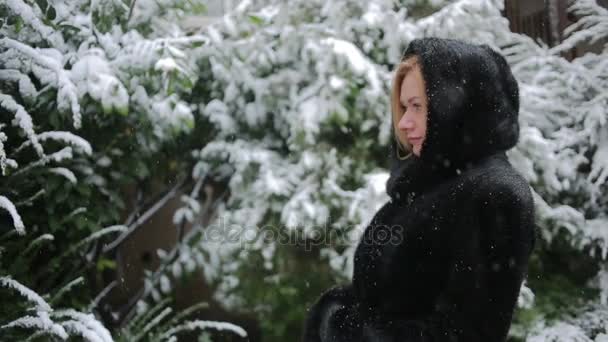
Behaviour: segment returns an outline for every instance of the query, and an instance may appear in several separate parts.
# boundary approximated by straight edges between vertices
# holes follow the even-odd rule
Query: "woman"
[[[436,341],[505,342],[522,282],[527,272],[528,260],[535,244],[533,199],[528,184],[510,165],[505,152],[516,145],[519,135],[518,115],[519,107],[518,86],[505,59],[486,45],[474,45],[451,39],[425,38],[412,41],[395,73],[391,98],[394,140],[391,145],[392,166],[386,190],[391,199],[374,216],[356,249],[352,284],[333,288],[324,293],[311,308],[305,326],[304,341]]]

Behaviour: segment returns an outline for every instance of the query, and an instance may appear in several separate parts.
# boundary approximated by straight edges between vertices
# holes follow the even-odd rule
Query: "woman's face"
[[[408,144],[412,146],[412,151],[416,156],[420,156],[422,145],[426,137],[427,115],[427,106],[428,102],[426,94],[424,80],[419,66],[415,65],[405,76],[401,85],[400,98],[402,113],[397,125],[400,142],[404,145]]]

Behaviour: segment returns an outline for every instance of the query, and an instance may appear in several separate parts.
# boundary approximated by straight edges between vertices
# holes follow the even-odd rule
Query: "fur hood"
[[[395,199],[421,191],[428,185],[442,179],[448,178],[470,168],[486,157],[499,152],[503,153],[517,144],[519,136],[518,114],[519,110],[519,92],[518,85],[504,57],[486,45],[475,45],[456,40],[435,38],[414,39],[405,51],[403,59],[416,54],[421,61],[421,69],[426,85],[426,91],[429,101],[426,138],[423,144],[420,157],[412,155],[406,160],[397,159],[395,138],[391,139],[390,152],[390,176],[386,186],[387,193]]]

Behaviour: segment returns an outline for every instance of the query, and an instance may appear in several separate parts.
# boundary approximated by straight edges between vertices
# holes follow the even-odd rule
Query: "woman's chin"
[[[412,153],[417,157],[420,157],[421,148],[416,146],[412,149]]]

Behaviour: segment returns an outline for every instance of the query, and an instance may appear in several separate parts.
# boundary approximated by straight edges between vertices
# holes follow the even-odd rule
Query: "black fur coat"
[[[534,213],[533,198],[528,184],[510,165],[505,152],[516,145],[519,135],[518,113],[519,109],[518,86],[504,58],[485,45],[474,45],[450,39],[425,38],[412,41],[404,55],[419,55],[429,101],[427,131],[420,157],[413,156],[403,161],[395,158],[395,142],[391,145],[392,167],[386,190],[391,199],[374,215],[355,251],[354,272],[351,284],[335,287],[323,293],[310,310],[305,325],[303,341],[382,341],[407,342],[418,341],[505,342],[522,282],[526,276],[529,258],[535,244]]]

